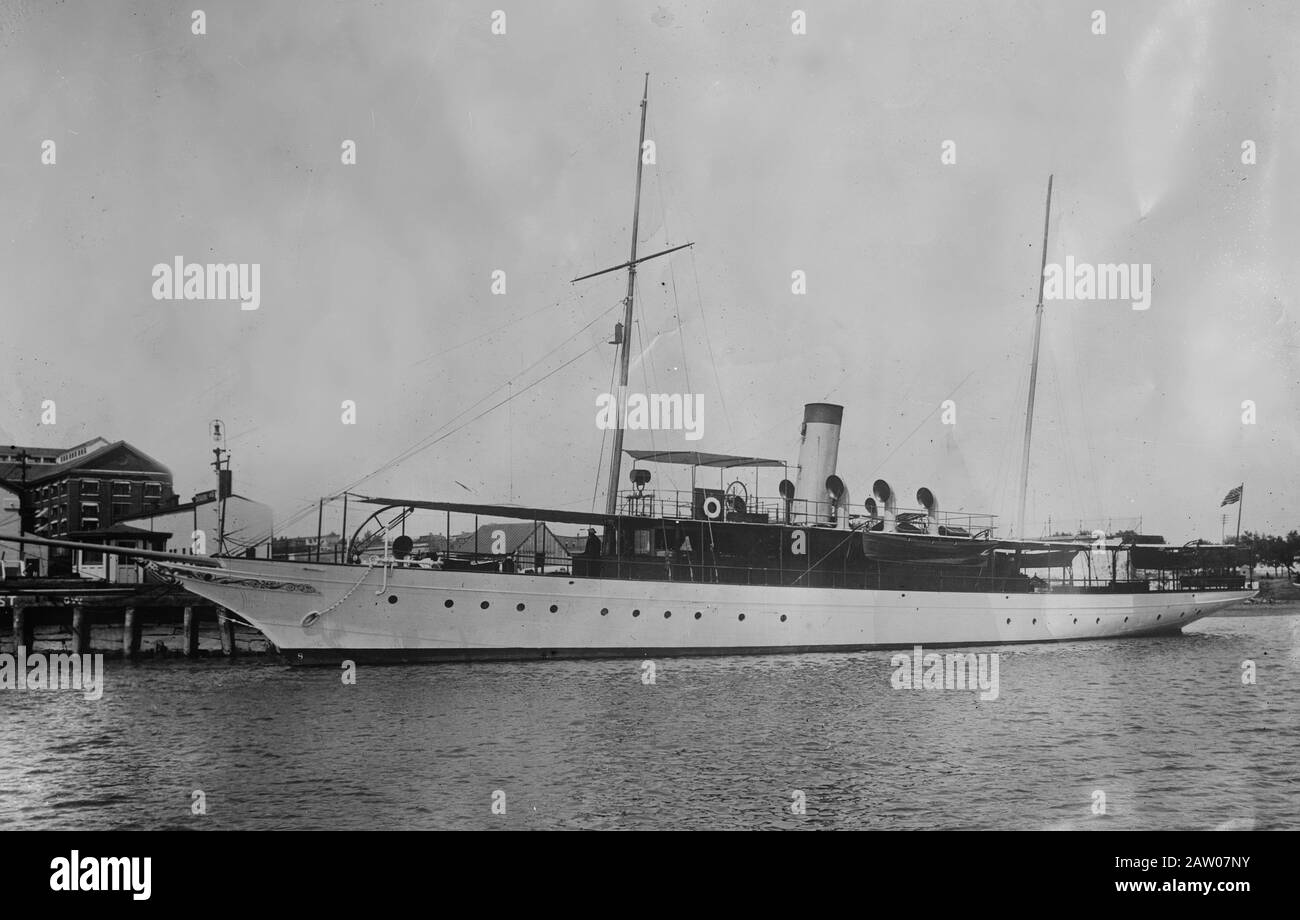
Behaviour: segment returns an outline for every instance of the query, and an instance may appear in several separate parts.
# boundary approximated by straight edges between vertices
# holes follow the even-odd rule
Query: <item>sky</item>
[[[596,397],[609,390],[625,274],[569,280],[628,259],[643,74],[650,73],[647,133],[656,156],[645,168],[639,234],[641,254],[692,241],[695,247],[644,264],[639,271],[631,390],[704,395],[704,437],[688,443],[679,432],[628,432],[626,447],[690,448],[796,460],[803,403],[829,400],[846,406],[838,470],[859,503],[880,476],[906,498],[928,485],[947,509],[1015,515],[1047,178],[1054,174],[1048,262],[1151,264],[1155,282],[1147,311],[1120,300],[1045,303],[1026,531],[1108,521],[1179,540],[1221,537],[1224,493],[1244,481],[1243,529],[1278,533],[1300,527],[1300,312],[1297,308],[1300,10],[1293,3],[1143,2],[1109,8],[1102,35],[1088,3],[803,3],[807,32],[794,34],[791,3],[203,2],[206,34],[196,35],[190,8],[163,2],[0,3],[0,279],[0,443],[67,447],[95,436],[127,440],[170,467],[182,496],[212,487],[210,420],[225,421],[237,492],[270,504],[287,532],[314,532],[317,497],[341,492],[586,509],[602,507],[609,435],[596,426]],[[185,261],[260,265],[260,308],[247,311],[231,300],[155,300],[153,266]],[[655,489],[689,489],[688,472],[656,470]],[[807,293],[792,292],[792,272],[804,272]]]

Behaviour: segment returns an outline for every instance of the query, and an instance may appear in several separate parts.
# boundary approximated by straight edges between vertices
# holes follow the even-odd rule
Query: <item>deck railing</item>
[[[675,490],[647,490],[641,491],[624,491],[619,493],[618,512],[626,517],[726,522],[781,523],[810,526],[836,524],[867,524],[870,520],[862,504],[839,509],[834,503],[750,495],[743,493],[724,494],[719,490],[708,490],[703,493]],[[931,514],[921,508],[898,508],[891,514],[896,524],[915,527],[911,532],[940,533],[939,528],[961,535],[991,534],[996,526],[996,515],[941,511]],[[874,520],[888,521],[883,514],[878,513]]]
[[[687,560],[679,554],[628,558],[604,557],[595,561],[583,555],[533,556],[523,561],[516,555],[465,552],[445,555],[438,561],[382,560],[388,564],[411,568],[433,568],[491,573],[566,576],[572,578],[612,578],[616,580],[740,585],[762,587],[806,587],[897,591],[1025,594],[1032,593],[1133,593],[1178,591],[1243,590],[1250,586],[1244,576],[1229,574],[1189,574],[1177,578],[1122,580],[1075,575],[1042,577],[1019,574],[982,575],[936,572],[932,566],[912,573],[893,565],[876,567],[869,561],[865,570],[851,570],[844,566],[821,565],[802,568],[771,568]]]

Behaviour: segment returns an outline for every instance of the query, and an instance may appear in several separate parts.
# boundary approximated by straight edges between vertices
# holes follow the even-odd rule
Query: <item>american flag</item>
[[[1221,503],[1221,507],[1236,503],[1240,501],[1242,497],[1242,493],[1243,485],[1239,486],[1229,491]]]

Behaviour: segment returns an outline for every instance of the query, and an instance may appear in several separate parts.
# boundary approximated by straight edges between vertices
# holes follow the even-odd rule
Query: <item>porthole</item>
[[[490,605],[488,601],[482,601],[480,605],[481,609],[487,610]]]
[[[633,618],[638,617],[639,617],[640,613],[639,609],[634,609],[632,613]]]
[[[1162,618],[1162,614],[1158,614],[1157,616],[1157,620],[1159,620]]]
[[[443,605],[447,608],[453,607],[454,603],[453,599],[446,599]]]
[[[521,603],[518,603],[516,609],[521,612],[525,610],[525,604]]]
[[[1037,621],[1035,617],[1034,619],[1032,619],[1031,625],[1036,625]]]
[[[609,611],[608,612],[608,608],[602,608],[600,612],[601,617],[602,616],[607,616]]]
[[[1011,619],[1009,618],[1006,619],[1006,624],[1009,625],[1011,624]]]
[[[554,613],[558,611],[558,606],[554,604],[549,607],[550,612]]]
[[[1181,618],[1182,617],[1185,615],[1185,611],[1183,611],[1179,613],[1179,617]]]
[[[696,611],[693,617],[697,620],[701,619],[702,614],[698,611]]]
[[[745,614],[741,613],[738,617],[739,621],[744,621],[745,619]]]
[[[1098,624],[1100,623],[1100,618],[1098,617],[1095,622]]]
[[[780,621],[782,622],[786,622],[787,618],[788,617],[784,614],[783,613],[780,617]]]
[[[1127,623],[1129,619],[1128,615],[1124,618],[1124,622]]]
[[[389,604],[396,604],[398,600],[397,595],[389,595],[387,599]]]
[[[1077,617],[1073,619],[1073,624],[1077,625],[1078,621]]]
[[[671,617],[671,611],[665,611],[664,614],[664,618],[666,619]]]

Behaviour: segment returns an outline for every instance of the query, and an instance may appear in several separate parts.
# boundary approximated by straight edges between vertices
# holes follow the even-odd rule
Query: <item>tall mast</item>
[[[1015,535],[1017,539],[1024,539],[1025,514],[1029,468],[1029,463],[1039,351],[1043,313],[1044,279],[1046,265],[1051,196],[1053,176],[1049,176],[1043,243],[1039,280],[1039,290],[1036,308],[1031,369],[1028,392],[1021,472],[1019,506]]]
[[[637,245],[648,93],[648,76],[647,72],[641,103],[640,135],[637,148],[636,186],[626,293],[622,341],[620,345],[620,356],[619,386],[615,398],[615,420],[614,437],[607,488],[606,514],[613,516],[617,511],[617,498],[624,438],[623,423],[623,404],[628,383],[630,354],[629,348],[632,334],[633,306],[637,258]]]

